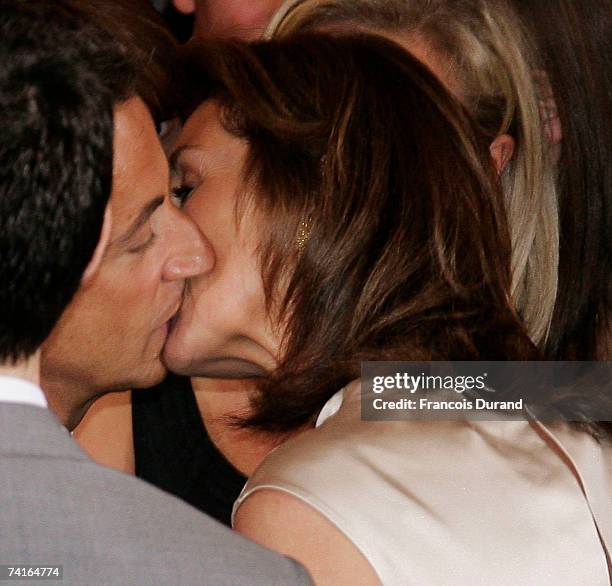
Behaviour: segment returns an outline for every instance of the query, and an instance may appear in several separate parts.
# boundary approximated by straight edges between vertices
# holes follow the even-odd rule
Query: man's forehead
[[[140,98],[134,97],[121,104],[115,108],[113,154],[113,175],[119,184],[133,177],[141,176],[148,166],[153,162],[163,163],[162,149],[150,113]]]
[[[116,112],[114,128],[114,140],[113,177],[120,181],[126,179],[131,168],[138,163],[138,147],[147,142],[147,129],[146,120],[138,116],[138,112],[122,110]]]
[[[115,108],[115,126],[113,164],[113,182],[111,198],[114,220],[114,230],[122,230],[135,219],[152,200],[167,193],[169,178],[168,165],[151,117],[146,107],[140,98],[132,98]]]

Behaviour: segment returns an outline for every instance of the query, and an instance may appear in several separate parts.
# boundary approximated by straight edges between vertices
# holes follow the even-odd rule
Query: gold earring
[[[297,249],[301,252],[304,248],[310,236],[312,219],[310,215],[300,222],[296,239],[296,245]]]

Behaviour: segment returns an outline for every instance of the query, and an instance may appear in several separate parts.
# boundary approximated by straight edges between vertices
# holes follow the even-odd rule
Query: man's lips
[[[175,310],[168,320],[169,330],[170,332],[175,327],[180,318],[181,310],[187,305],[194,302],[191,296],[190,285],[189,281],[187,281],[180,300],[175,308]]]
[[[161,328],[166,326],[171,327],[175,320],[178,315],[178,313],[182,304],[182,298],[174,305],[170,311],[165,314],[166,316],[162,323]]]
[[[177,311],[170,319],[167,323],[168,327],[168,332],[172,332],[179,318],[179,312]]]
[[[187,281],[182,288],[180,294],[174,304],[170,313],[168,314],[166,319],[164,323],[171,327],[175,322],[180,310],[189,294],[189,281]]]

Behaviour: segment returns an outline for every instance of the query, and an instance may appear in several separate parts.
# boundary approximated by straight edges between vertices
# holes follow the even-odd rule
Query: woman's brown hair
[[[510,243],[502,197],[486,140],[460,105],[423,65],[388,40],[364,35],[336,39],[322,35],[307,35],[283,41],[194,47],[187,56],[188,76],[195,83],[194,106],[207,96],[221,104],[222,122],[228,131],[247,140],[249,146],[244,188],[267,227],[259,252],[270,311],[282,325],[284,335],[279,366],[261,386],[248,425],[271,430],[289,430],[311,420],[330,396],[349,381],[360,376],[360,360],[520,360],[538,357],[510,303]]]
[[[512,298],[531,338],[538,347],[544,347],[553,313],[557,287],[558,251],[558,219],[553,157],[540,112],[540,85],[537,81],[541,64],[528,33],[504,0],[288,0],[272,21],[266,34],[271,38],[281,38],[309,31],[327,31],[335,35],[349,34],[356,30],[367,31],[395,40],[411,52],[418,47],[428,55],[427,64],[436,64],[434,70],[479,123],[491,142],[501,135],[511,135],[515,140],[513,155],[501,175],[512,244]]]

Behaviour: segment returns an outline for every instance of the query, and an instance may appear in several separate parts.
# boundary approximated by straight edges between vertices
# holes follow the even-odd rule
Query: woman
[[[304,37],[282,42],[196,51],[189,75],[211,89],[193,96],[198,107],[187,122],[173,160],[179,198],[215,248],[217,262],[212,275],[193,280],[164,352],[169,367],[181,374],[207,376],[259,376],[260,387],[240,417],[243,424],[278,435],[303,431],[272,453],[254,475],[237,504],[236,527],[258,541],[296,557],[307,566],[318,583],[478,583],[524,582],[535,576],[538,584],[607,583],[606,542],[609,538],[610,496],[603,485],[592,487],[586,463],[599,462],[594,475],[610,475],[612,451],[586,433],[563,427],[553,432],[534,422],[370,423],[359,419],[359,369],[363,360],[529,360],[538,356],[510,302],[510,242],[496,168],[489,156],[487,131],[471,120],[425,68],[394,44],[371,37]],[[573,530],[562,543],[550,541],[571,523]]]
[[[542,345],[551,318],[556,286],[556,206],[551,162],[547,155],[548,145],[540,120],[538,88],[530,75],[536,64],[518,21],[501,5],[476,1],[448,2],[426,3],[388,0],[373,7],[370,0],[358,0],[349,2],[303,2],[274,28],[279,36],[320,27],[334,34],[342,34],[342,27],[369,30],[394,38],[427,65],[461,100],[473,116],[480,120],[489,140],[501,174],[513,232],[513,295],[533,340]],[[139,476],[179,496],[229,524],[232,503],[241,487],[266,453],[278,443],[279,438],[258,432],[234,429],[227,425],[225,415],[239,404],[248,405],[249,383],[193,377],[191,382],[172,377],[157,389],[133,392],[132,415],[134,456],[129,457]]]
[[[546,149],[545,133],[550,135],[549,122],[539,131],[538,83],[534,83],[529,72],[542,66],[532,55],[516,21],[499,2],[485,3],[476,1],[450,2],[392,1],[353,0],[349,2],[303,2],[270,29],[280,34],[315,26],[330,27],[335,35],[341,32],[341,27],[370,29],[397,39],[429,66],[462,100],[474,116],[489,121],[489,133],[502,167],[506,198],[518,204],[518,212],[509,214],[519,246],[514,248],[514,296],[533,339],[543,342],[553,310],[556,268],[554,225],[555,209],[550,157],[541,156]],[[103,455],[103,462],[136,472],[140,476],[168,490],[228,523],[232,504],[245,480],[271,448],[278,444],[279,438],[269,434],[232,428],[226,424],[226,415],[240,405],[248,405],[249,384],[195,377],[190,380],[172,377],[157,389],[134,392],[132,409],[129,405],[114,406],[97,415],[92,412],[78,433],[86,446],[96,455],[109,446]],[[503,149],[510,137],[515,144],[511,164]],[[484,106],[497,102],[500,106],[493,118]],[[118,443],[119,429],[130,433]],[[578,37],[559,34],[568,43]],[[580,153],[588,151],[582,135]],[[583,165],[575,163],[571,168],[578,173]],[[508,117],[514,114],[516,120],[508,126]],[[541,193],[540,199],[529,199],[533,193]],[[607,123],[605,119],[593,124],[602,126]],[[570,113],[571,108],[566,105],[562,112]],[[428,42],[414,43],[417,38]]]

